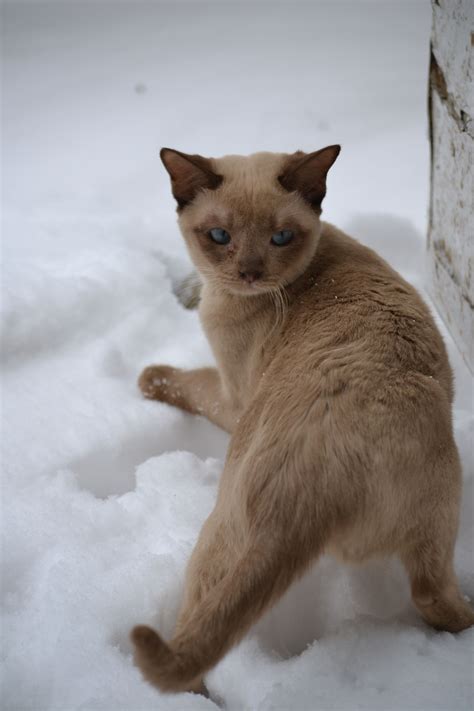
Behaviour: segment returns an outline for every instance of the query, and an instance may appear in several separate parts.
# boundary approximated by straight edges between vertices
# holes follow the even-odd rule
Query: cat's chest
[[[229,395],[241,405],[245,404],[254,392],[262,373],[268,352],[268,335],[271,318],[264,309],[253,308],[249,305],[239,306],[235,304],[203,298],[200,307],[200,317],[205,332],[212,349],[222,378]]]

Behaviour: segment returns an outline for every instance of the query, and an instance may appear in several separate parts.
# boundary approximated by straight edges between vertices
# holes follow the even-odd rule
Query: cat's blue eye
[[[218,244],[225,245],[229,243],[231,239],[229,233],[225,230],[221,228],[214,228],[209,231],[211,239]]]
[[[293,231],[288,229],[283,230],[278,232],[272,235],[271,242],[275,245],[280,246],[284,246],[288,244],[292,240],[294,235]]]

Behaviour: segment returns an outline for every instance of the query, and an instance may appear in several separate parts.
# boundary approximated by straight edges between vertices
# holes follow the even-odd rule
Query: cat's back
[[[294,285],[293,302],[285,338],[294,351],[296,344],[306,367],[319,369],[320,373],[340,372],[343,368],[355,378],[370,375],[369,383],[380,379],[408,379],[418,375],[437,380],[450,399],[452,395],[452,377],[443,340],[428,308],[415,289],[374,252],[330,225],[323,222],[321,239],[313,262],[303,277]]]

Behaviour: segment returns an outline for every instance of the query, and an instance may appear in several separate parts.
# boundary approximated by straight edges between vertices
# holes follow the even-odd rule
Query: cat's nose
[[[239,271],[239,277],[248,283],[252,283],[256,281],[262,277],[263,271],[256,269],[248,269],[245,271]]]

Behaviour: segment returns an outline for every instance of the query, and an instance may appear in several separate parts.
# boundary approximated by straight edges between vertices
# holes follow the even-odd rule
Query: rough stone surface
[[[473,50],[474,38],[474,3],[470,0],[433,0],[433,19],[430,79],[430,118],[432,158],[430,219],[428,245],[431,291],[450,330],[469,366],[474,372],[474,342],[473,319],[474,289],[474,182],[473,177],[474,143],[473,105],[474,87]]]

